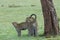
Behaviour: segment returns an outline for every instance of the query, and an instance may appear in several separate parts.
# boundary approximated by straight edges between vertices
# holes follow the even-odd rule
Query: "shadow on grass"
[[[58,18],[58,21],[60,21],[60,18]]]
[[[31,7],[35,7],[37,5],[31,5]]]

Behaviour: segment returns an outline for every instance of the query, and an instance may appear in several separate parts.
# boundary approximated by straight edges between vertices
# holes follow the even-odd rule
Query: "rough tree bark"
[[[59,33],[59,26],[57,16],[54,6],[52,0],[41,0],[42,9],[44,18],[44,27],[45,25],[44,29],[44,33],[46,36],[53,35],[51,34],[56,35]]]

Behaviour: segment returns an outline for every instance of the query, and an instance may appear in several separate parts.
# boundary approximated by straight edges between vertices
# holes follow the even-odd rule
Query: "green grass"
[[[60,37],[59,39],[60,36],[54,37],[56,38],[50,37],[52,38],[47,38],[39,36],[37,37],[29,37],[27,36],[28,32],[27,30],[23,31],[22,32],[22,36],[20,37],[17,36],[17,33],[15,29],[12,24],[12,22],[14,22],[15,21],[20,23],[21,22],[25,21],[26,17],[27,17],[32,14],[33,14],[33,13],[37,15],[38,29],[38,35],[42,35],[44,31],[44,29],[43,16],[41,6],[40,0],[35,0],[37,1],[33,0],[0,0],[0,40],[60,40]],[[60,0],[54,0],[54,4],[57,12],[58,18],[60,18],[60,7],[59,3],[60,5]],[[18,5],[22,6],[21,7],[15,8],[9,8],[8,6],[13,4]],[[4,5],[4,7],[1,7],[1,5]],[[36,5],[32,7],[31,5]]]

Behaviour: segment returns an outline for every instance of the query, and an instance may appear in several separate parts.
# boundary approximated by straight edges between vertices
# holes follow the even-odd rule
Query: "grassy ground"
[[[50,37],[52,38],[47,38],[39,36],[37,37],[29,37],[27,36],[28,32],[27,30],[23,31],[22,32],[22,36],[20,37],[18,37],[15,29],[11,23],[14,21],[18,22],[22,22],[25,21],[25,18],[30,15],[34,13],[35,14],[37,15],[38,29],[38,35],[42,35],[44,31],[43,17],[41,7],[40,0],[34,1],[36,0],[0,0],[0,40],[60,40],[60,37],[59,39],[60,36],[54,37],[56,38]],[[57,12],[58,18],[60,18],[60,7],[59,3],[60,5],[60,0],[54,0],[54,4]],[[20,5],[20,7],[13,8],[9,8],[8,6],[13,4],[18,5]],[[1,5],[4,5],[4,7],[1,7]],[[31,5],[35,5],[36,6],[31,6]]]

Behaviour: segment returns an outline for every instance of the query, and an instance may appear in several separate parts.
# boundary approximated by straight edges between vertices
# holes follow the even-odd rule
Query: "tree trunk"
[[[57,16],[54,6],[52,0],[41,0],[42,8],[44,19],[44,27],[45,25],[44,29],[44,33],[46,36],[53,35],[51,34],[57,35],[59,32],[59,26]]]

